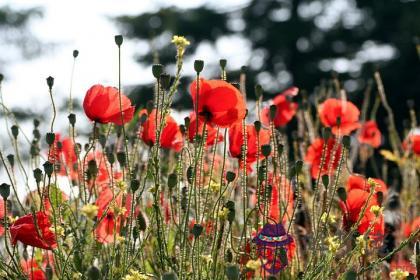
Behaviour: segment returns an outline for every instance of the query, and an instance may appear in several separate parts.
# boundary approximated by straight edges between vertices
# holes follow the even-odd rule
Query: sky
[[[114,40],[114,34],[124,34],[124,30],[119,30],[112,18],[121,15],[135,15],[143,12],[156,10],[160,7],[175,5],[182,8],[188,8],[202,5],[204,3],[212,7],[216,1],[192,0],[174,1],[176,0],[152,1],[120,0],[116,1],[106,0],[76,0],[68,1],[46,0],[0,0],[0,6],[7,5],[13,9],[37,7],[43,9],[43,17],[32,20],[29,26],[30,32],[46,46],[40,56],[31,59],[17,58],[8,61],[5,80],[3,86],[3,95],[5,104],[10,107],[22,107],[38,112],[43,112],[50,107],[49,98],[45,78],[52,75],[55,79],[54,94],[57,100],[62,100],[69,95],[70,84],[73,61],[72,52],[76,48],[80,53],[76,63],[73,86],[73,95],[81,99],[90,86],[97,83],[109,85],[116,85],[118,80],[118,70],[117,50]],[[147,83],[152,80],[151,67],[143,68],[135,61],[135,54],[148,46],[143,43],[126,38],[122,47],[122,87],[136,84]],[[216,50],[204,45],[197,50],[197,55],[210,59],[218,59],[223,56],[234,54],[240,59],[246,55],[225,47],[229,43],[225,41],[220,41]],[[230,9],[243,5],[247,0],[229,0],[224,2],[223,9]],[[184,66],[193,69],[191,61]],[[9,48],[9,52],[13,53],[16,51]]]

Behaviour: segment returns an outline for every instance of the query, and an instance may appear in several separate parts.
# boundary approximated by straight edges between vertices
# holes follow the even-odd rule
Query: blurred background
[[[242,65],[247,75],[247,97],[254,98],[254,84],[260,83],[265,90],[264,99],[268,99],[290,86],[295,85],[311,94],[316,94],[320,85],[329,87],[332,76],[337,76],[347,91],[349,99],[360,105],[367,82],[372,78],[373,71],[377,69],[381,72],[389,100],[395,111],[398,126],[404,126],[404,120],[408,118],[407,100],[419,100],[420,90],[420,69],[417,38],[420,34],[420,1],[410,0],[327,0],[323,1],[287,0],[227,0],[221,1],[187,0],[180,1],[88,0],[59,1],[49,0],[0,0],[0,71],[4,76],[2,87],[3,101],[21,118],[50,118],[50,103],[45,78],[50,75],[55,78],[54,94],[60,107],[64,109],[70,91],[73,63],[72,51],[76,48],[80,53],[75,64],[72,91],[76,105],[80,105],[87,88],[96,83],[117,86],[117,49],[114,42],[114,34],[123,34],[125,39],[122,51],[122,82],[124,90],[140,106],[153,97],[151,65],[158,62],[165,65],[167,72],[174,73],[175,49],[170,43],[172,35],[184,35],[191,41],[184,66],[184,77],[174,106],[181,109],[191,106],[187,87],[193,76],[193,61],[198,58],[205,61],[204,77],[210,78],[219,76],[218,60],[223,57],[228,60],[228,80],[237,82]],[[378,119],[382,121],[384,113],[380,108]]]

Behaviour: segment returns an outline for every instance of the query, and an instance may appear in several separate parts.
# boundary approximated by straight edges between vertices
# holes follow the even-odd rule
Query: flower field
[[[294,85],[270,99],[264,98],[264,85],[254,85],[256,102],[247,100],[244,72],[238,81],[229,79],[228,60],[220,59],[220,74],[216,77],[203,77],[205,61],[194,60],[195,78],[189,81],[189,92],[193,106],[180,124],[174,116],[173,99],[179,94],[185,51],[191,42],[181,36],[173,36],[172,43],[177,52],[174,73],[168,73],[163,65],[153,64],[151,74],[155,79],[153,102],[137,107],[123,91],[120,78],[118,85],[94,84],[87,90],[82,105],[84,114],[74,111],[71,97],[68,111],[56,107],[54,100],[54,78],[48,77],[45,89],[50,94],[53,113],[45,131],[38,120],[33,121],[32,135],[26,136],[10,111],[3,106],[2,113],[9,126],[8,140],[14,152],[9,154],[0,153],[4,174],[0,187],[0,279],[120,279],[129,280],[152,279],[413,279],[420,276],[420,135],[416,103],[408,106],[411,118],[408,127],[401,129],[395,125],[393,112],[379,71],[372,73],[373,83],[368,83],[361,103],[351,102],[336,76],[311,95]],[[79,134],[78,121],[85,118],[90,120],[90,135]],[[56,118],[60,115],[68,115],[68,126],[57,130]],[[385,110],[388,117],[384,130],[376,116],[378,110]],[[124,48],[123,36],[115,36],[116,56]],[[64,180],[71,187],[66,192],[61,184]],[[25,196],[18,195],[18,188],[25,188]]]

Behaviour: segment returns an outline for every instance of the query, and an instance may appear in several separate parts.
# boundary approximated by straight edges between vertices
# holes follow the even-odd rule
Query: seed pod
[[[105,149],[106,142],[107,140],[105,135],[104,134],[100,134],[99,137],[99,142],[103,149]]]
[[[2,183],[0,186],[0,195],[2,196],[3,200],[7,200],[8,196],[9,198],[10,192],[10,185],[6,184],[7,183]]]
[[[204,61],[202,60],[195,60],[194,63],[194,70],[195,70],[197,74],[201,72],[203,70],[204,66]]]
[[[303,162],[302,160],[298,160],[298,162],[297,160],[295,164],[296,172],[296,173],[300,173],[303,167]]]
[[[77,50],[73,50],[73,57],[76,58],[78,57],[79,53],[79,51]]]
[[[236,176],[236,174],[235,173],[231,171],[227,171],[226,174],[226,179],[228,183],[233,182],[235,180]]]
[[[342,143],[344,147],[344,148],[349,149],[350,147],[350,136],[346,135],[345,136],[344,135],[342,139]]]
[[[232,262],[233,258],[233,254],[231,249],[229,247],[226,251],[224,256],[225,262],[229,263]]]
[[[36,128],[40,125],[40,121],[38,119],[34,119],[33,122],[35,128]]]
[[[124,168],[126,165],[126,153],[123,151],[119,152],[117,154],[117,159],[121,167]]]
[[[37,168],[34,171],[33,169],[33,174],[35,179],[37,183],[37,184],[42,181],[42,179],[43,173],[41,169]]]
[[[51,76],[50,76],[46,78],[47,84],[50,90],[51,90],[54,84],[54,78]]]
[[[98,171],[98,169],[96,161],[93,159],[88,162],[88,166],[87,170],[89,174],[93,177],[95,177],[97,175]]]
[[[131,179],[130,186],[132,193],[134,193],[138,190],[140,185],[140,181],[136,179],[133,179],[132,181]]]
[[[49,280],[53,279],[53,270],[50,264],[47,264],[46,268],[45,269],[45,273],[47,280]]]
[[[187,179],[189,184],[192,184],[193,182],[193,172],[194,174],[193,167],[191,166],[189,166],[187,170]]]
[[[327,174],[323,174],[321,180],[322,178],[322,182],[325,188],[327,189],[329,184],[329,176]]]
[[[200,224],[194,224],[194,225],[191,231],[195,238],[198,238],[201,234],[203,230],[203,226]]]
[[[262,145],[261,148],[262,155],[265,157],[268,157],[271,153],[271,145],[269,144],[264,144],[266,145]]]
[[[224,70],[227,64],[227,60],[225,59],[220,59],[219,61],[220,67]]]
[[[322,129],[322,135],[324,140],[328,140],[331,136],[332,132],[331,134],[331,128],[327,127],[326,127]]]
[[[11,132],[14,138],[17,139],[18,133],[19,135],[19,130],[18,126],[14,125],[11,127]]]
[[[164,90],[168,90],[170,88],[171,84],[171,77],[170,75],[166,73],[162,73],[159,77],[160,81],[160,83],[162,87]]]
[[[147,228],[147,223],[145,218],[142,212],[140,211],[137,217],[137,226],[139,230],[144,232]]]
[[[171,173],[170,175],[169,173],[168,180],[168,186],[171,191],[177,184],[178,182],[178,177],[176,173]]]
[[[50,145],[54,144],[55,138],[55,133],[47,133],[46,136],[46,141],[49,146],[52,146]]]
[[[260,84],[256,84],[258,85],[255,85],[255,95],[257,100],[258,100],[262,97],[263,93],[263,90],[261,85]]]
[[[158,79],[163,72],[163,65],[159,64],[156,64],[152,65],[152,73],[155,78]]]
[[[261,130],[261,122],[259,121],[255,121],[254,123],[254,127],[257,133]]]
[[[178,279],[177,275],[173,272],[165,272],[162,276],[162,280],[176,280]]]
[[[347,194],[345,189],[342,187],[341,187],[337,189],[337,194],[341,201],[345,202],[347,198]]]
[[[240,272],[239,266],[236,264],[229,264],[226,266],[225,273],[228,280],[239,280]]]
[[[46,161],[43,165],[45,174],[49,177],[51,177],[51,176],[53,172],[53,168],[54,168],[52,163],[48,161]]]
[[[97,267],[93,266],[91,266],[87,271],[87,273],[86,273],[89,280],[97,280],[101,279],[101,275],[100,271]]]
[[[123,36],[121,35],[117,35],[114,37],[115,41],[115,42],[119,48],[122,44],[123,42]]]
[[[273,121],[274,120],[277,113],[277,109],[276,105],[271,105],[269,108],[269,116],[271,121]]]
[[[14,159],[14,155],[13,154],[9,154],[8,156],[7,154],[7,158],[9,163],[12,169],[14,167],[14,163],[15,163]]]

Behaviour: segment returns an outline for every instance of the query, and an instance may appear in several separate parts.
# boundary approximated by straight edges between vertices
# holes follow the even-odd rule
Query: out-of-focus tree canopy
[[[218,40],[226,36],[245,38],[250,46],[249,60],[243,62],[248,68],[248,97],[253,95],[253,83],[260,82],[268,93],[267,98],[293,84],[312,92],[321,81],[331,77],[331,72],[336,72],[350,98],[357,102],[363,99],[362,93],[375,68],[380,70],[390,102],[396,110],[402,112],[406,111],[405,99],[415,99],[420,93],[420,65],[416,48],[415,37],[420,35],[420,1],[347,0],[308,1],[304,0],[252,0],[248,4],[234,10],[226,11],[203,7],[184,10],[174,7],[163,8],[154,13],[147,13],[134,16],[123,16],[118,18],[122,32],[130,37],[150,42],[150,48],[138,55],[138,62],[147,65],[156,61],[157,56],[160,63],[167,65],[174,61],[175,50],[170,45],[170,35],[185,35],[192,43],[186,55],[192,55],[199,44],[205,42],[215,45]],[[151,96],[152,86],[139,86],[135,95],[144,101],[144,96]],[[206,69],[211,68],[213,62],[214,76],[217,76],[217,61],[206,61]],[[234,79],[238,77],[239,69],[229,68]],[[185,104],[187,99],[184,95],[178,102]]]
[[[0,50],[2,54],[0,57],[0,71],[4,71],[3,67],[7,63],[9,59],[15,59],[18,57],[28,58],[39,54],[40,50],[40,42],[33,36],[28,28],[31,18],[43,16],[41,10],[37,8],[18,10],[12,9],[7,6],[2,6],[0,9]]]

